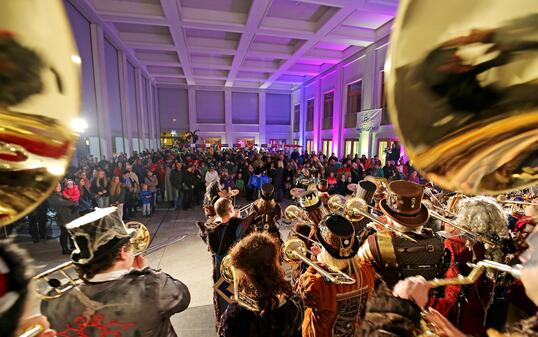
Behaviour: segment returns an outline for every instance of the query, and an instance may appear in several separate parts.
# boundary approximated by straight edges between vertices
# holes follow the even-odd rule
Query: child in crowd
[[[241,194],[242,192],[243,194],[245,187],[245,181],[244,181],[242,172],[238,172],[236,177],[235,184],[235,188],[239,190]]]
[[[334,194],[336,192],[337,180],[335,176],[334,172],[330,172],[329,176],[327,178],[327,182],[329,186],[329,192],[330,194]]]
[[[145,177],[144,181],[147,185],[148,186],[148,190],[152,192],[153,194],[153,198],[151,203],[151,207],[152,211],[153,212],[156,206],[156,200],[157,192],[158,180],[153,171],[149,170],[148,170]]]
[[[148,186],[146,183],[142,184],[142,191],[139,192],[139,198],[142,204],[142,208],[143,216],[147,217],[151,216],[151,207],[153,200],[153,192],[149,191]]]
[[[80,199],[80,191],[78,187],[74,182],[73,180],[69,179],[67,179],[65,183],[64,189],[62,193],[64,199],[78,203]]]

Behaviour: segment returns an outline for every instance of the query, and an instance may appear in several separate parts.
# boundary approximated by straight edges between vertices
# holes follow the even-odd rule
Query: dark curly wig
[[[230,252],[232,265],[243,273],[243,277],[239,280],[239,287],[250,297],[256,300],[260,308],[260,315],[263,316],[273,308],[278,307],[279,302],[278,295],[283,294],[288,296],[292,296],[292,290],[290,284],[285,280],[284,271],[280,263],[280,246],[277,239],[267,233],[252,233],[241,240]]]
[[[0,240],[0,257],[9,269],[7,276],[7,287],[6,291],[11,292],[16,292],[19,296],[15,303],[6,311],[0,314],[0,336],[7,337],[14,337],[18,326],[19,321],[22,317],[24,313],[28,291],[28,285],[31,278],[31,271],[28,267],[28,262],[30,259],[25,251],[21,249],[9,240]]]

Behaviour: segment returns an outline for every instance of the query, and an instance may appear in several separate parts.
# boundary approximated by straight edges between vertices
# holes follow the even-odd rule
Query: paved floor
[[[191,304],[187,310],[172,317],[172,322],[179,336],[200,337],[209,337],[216,336],[215,329],[215,320],[212,301],[211,258],[206,246],[198,236],[195,221],[204,219],[202,209],[198,207],[196,209],[185,211],[177,211],[160,208],[152,218],[135,218],[148,226],[153,238],[152,246],[159,245],[187,234],[184,239],[168,246],[147,256],[150,265],[154,268],[158,268],[185,283],[191,291]],[[68,256],[62,255],[59,242],[54,239],[44,243],[32,243],[24,228],[20,228],[16,237],[16,242],[28,250],[34,261],[36,272],[50,268],[68,260]],[[34,312],[38,312],[39,304],[36,300],[32,307]],[[58,235],[55,229],[53,234]]]

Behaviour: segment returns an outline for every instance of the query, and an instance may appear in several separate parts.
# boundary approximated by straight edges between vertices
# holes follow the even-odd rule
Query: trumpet
[[[35,291],[38,297],[42,300],[51,300],[59,298],[79,285],[83,282],[76,272],[74,263],[69,261],[45,271],[33,277],[33,279],[36,283]],[[146,226],[139,222],[132,221],[125,224],[127,228],[134,229],[135,233],[131,240],[132,249],[135,256],[139,255],[147,249],[150,243],[150,233]]]
[[[226,255],[221,262],[220,268],[220,272],[223,279],[227,282],[234,285],[234,293],[233,297],[235,302],[247,309],[254,312],[259,312],[260,310],[259,306],[257,301],[249,297],[245,294],[239,290],[238,279],[236,270],[232,264],[230,255]]]
[[[457,224],[454,221],[444,217],[435,211],[429,208],[429,212],[432,217],[446,223],[462,232],[464,236],[472,241],[485,243],[491,246],[496,247],[500,246],[501,243],[496,240],[491,239],[481,234],[473,232],[469,230],[464,227]]]
[[[347,274],[335,269],[328,265],[325,265],[328,271],[318,265],[317,263],[306,257],[308,251],[305,243],[299,239],[290,239],[282,244],[282,255],[284,260],[289,263],[294,263],[303,262],[314,269],[328,281],[337,284],[355,284],[356,280]],[[311,251],[310,254],[314,255]]]
[[[522,268],[521,265],[511,266],[493,261],[489,260],[483,260],[475,264],[469,263],[467,265],[473,268],[470,273],[466,276],[459,275],[455,278],[441,279],[434,279],[429,283],[434,287],[438,287],[450,285],[463,285],[474,284],[487,269],[491,269],[507,273],[518,279],[521,277],[521,272]]]
[[[497,202],[502,204],[521,205],[527,205],[538,206],[538,203],[528,202],[524,201],[520,201],[510,200],[506,198],[507,197],[503,195],[499,195],[496,199]]]
[[[365,218],[367,218],[376,224],[382,226],[382,227],[400,237],[412,242],[416,243],[417,241],[408,235],[401,232],[390,226],[386,223],[382,221],[376,216],[368,212],[369,207],[363,199],[355,197],[348,200],[342,205],[343,197],[338,195],[333,195],[328,202],[329,209],[333,212],[343,212],[343,215],[347,217],[351,221],[359,221]]]
[[[244,219],[248,217],[252,212],[253,206],[254,206],[254,202],[252,202],[248,204],[241,207],[242,208],[237,209],[236,214],[238,214],[238,217],[242,219]]]

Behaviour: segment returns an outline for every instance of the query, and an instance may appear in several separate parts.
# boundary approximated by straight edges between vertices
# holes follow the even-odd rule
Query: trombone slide
[[[34,325],[26,330],[20,335],[17,337],[36,337],[41,334],[44,330],[44,327],[40,325]]]
[[[430,209],[430,215],[436,219],[437,219],[448,224],[453,227],[459,230],[463,233],[473,241],[476,241],[485,243],[491,246],[495,247],[499,246],[499,244],[494,242],[488,238],[484,236],[477,233],[475,233],[457,224],[453,221],[442,216],[435,211]]]
[[[514,267],[489,260],[482,260],[476,264],[468,263],[469,266],[474,267],[471,271],[468,276],[459,275],[455,278],[441,279],[435,279],[429,282],[433,287],[437,287],[449,285],[463,285],[474,284],[487,269],[491,269],[511,274],[515,278],[521,278],[521,269],[523,269],[519,265]]]

